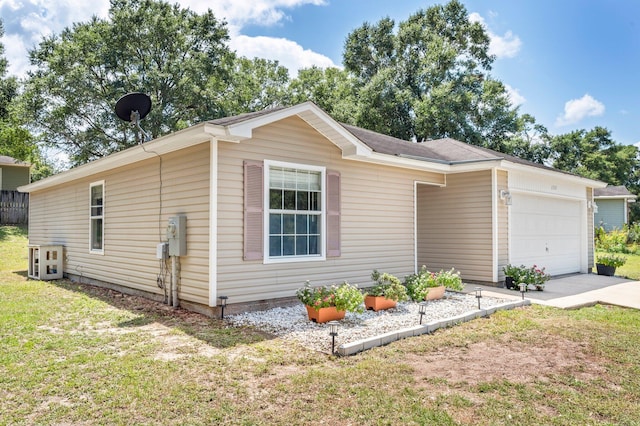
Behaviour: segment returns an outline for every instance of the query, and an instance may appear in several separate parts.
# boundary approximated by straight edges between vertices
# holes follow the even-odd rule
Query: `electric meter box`
[[[169,246],[168,251],[169,256],[186,256],[187,252],[186,237],[186,216],[182,215],[169,217],[167,228],[167,237]]]

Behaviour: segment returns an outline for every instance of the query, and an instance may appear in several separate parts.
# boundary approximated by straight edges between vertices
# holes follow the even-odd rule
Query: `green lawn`
[[[627,260],[624,266],[616,268],[616,275],[622,276],[636,280],[640,280],[640,255],[636,255],[626,254],[628,255],[623,255]]]
[[[26,235],[22,228],[0,227],[0,424],[202,424],[287,425],[310,424],[396,425],[400,424],[541,425],[640,424],[640,311],[601,306],[569,311],[537,306],[502,312],[428,335],[408,339],[346,358],[336,358],[299,347],[256,330],[227,327],[224,322],[104,290],[63,281],[49,282],[26,280]]]

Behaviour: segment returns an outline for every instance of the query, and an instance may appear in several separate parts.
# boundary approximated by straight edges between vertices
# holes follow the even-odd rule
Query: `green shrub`
[[[640,224],[638,223],[634,223],[629,226],[625,225],[628,234],[627,239],[628,244],[634,244],[636,245],[640,243]]]
[[[345,282],[339,285],[311,287],[308,280],[303,287],[297,290],[296,295],[301,302],[316,309],[327,307],[334,306],[340,311],[363,312],[364,308],[363,304],[364,296],[357,286]]]
[[[412,274],[406,277],[404,283],[410,298],[415,301],[424,300],[430,288],[444,286],[448,289],[457,291],[461,291],[464,287],[462,280],[459,273],[453,269],[446,271],[442,270],[438,273],[434,273],[427,270],[424,264],[417,274]]]
[[[596,257],[596,263],[616,268],[621,266],[626,263],[626,258],[622,256],[611,254],[601,254]]]
[[[627,252],[627,247],[628,233],[626,229],[620,230],[616,229],[609,232],[603,232],[603,228],[598,228],[596,231],[596,249],[603,251],[617,253],[623,253]]]
[[[407,291],[398,278],[390,274],[386,273],[381,274],[376,270],[374,270],[371,275],[371,279],[376,283],[372,288],[367,291],[367,294],[374,296],[383,296],[388,299],[395,301],[404,301],[408,299]]]

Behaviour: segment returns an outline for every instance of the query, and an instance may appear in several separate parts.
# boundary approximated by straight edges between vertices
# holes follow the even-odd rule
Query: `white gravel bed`
[[[331,342],[329,334],[329,328],[327,324],[318,324],[309,320],[304,305],[300,304],[291,307],[273,308],[265,311],[251,312],[228,316],[224,318],[234,325],[248,325],[274,334],[284,339],[296,341],[304,346],[316,351],[331,352]],[[419,324],[418,304],[414,302],[400,302],[396,308],[376,312],[372,311],[366,311],[362,314],[347,312],[345,318],[340,323],[336,340],[336,347],[342,344],[348,343],[405,328],[414,326]],[[478,306],[475,295],[452,292],[447,292],[443,299],[428,302],[427,311],[423,318],[423,323],[442,320],[476,310]],[[481,308],[486,309],[507,302],[509,300],[483,296],[481,300]]]

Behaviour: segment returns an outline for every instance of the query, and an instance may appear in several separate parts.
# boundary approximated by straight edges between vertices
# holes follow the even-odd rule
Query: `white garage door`
[[[527,266],[536,265],[540,267],[545,267],[547,272],[553,275],[580,272],[582,254],[581,245],[582,234],[581,205],[580,201],[534,196],[526,194],[514,194],[511,209],[511,263],[517,265],[523,264]]]

